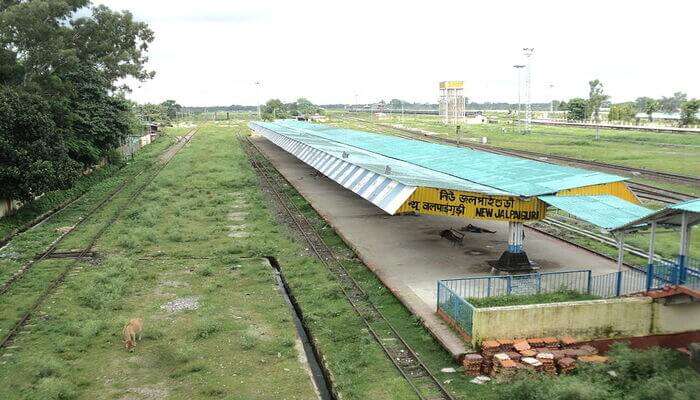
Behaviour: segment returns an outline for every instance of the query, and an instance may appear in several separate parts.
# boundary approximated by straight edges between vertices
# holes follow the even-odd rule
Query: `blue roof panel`
[[[564,211],[599,227],[609,230],[623,226],[653,213],[654,211],[610,195],[596,195],[594,196],[539,196],[538,198],[546,203]]]
[[[336,128],[323,125],[293,120],[281,120],[270,123],[282,129],[291,129],[298,133],[319,137],[416,165],[430,170],[449,175],[498,190],[524,196],[533,196],[553,194],[561,190],[626,180],[625,177],[520,158],[501,155],[472,149],[432,143],[348,129]]]

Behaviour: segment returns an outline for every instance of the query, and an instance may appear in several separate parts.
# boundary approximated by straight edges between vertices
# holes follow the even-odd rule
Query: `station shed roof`
[[[255,122],[255,124],[272,132],[349,163],[392,179],[405,185],[414,187],[425,186],[433,186],[442,188],[477,192],[495,195],[511,195],[511,193],[491,187],[462,179],[448,174],[435,171],[419,166],[403,160],[382,155],[361,147],[350,146],[344,143],[321,136],[312,134],[301,128],[288,123],[295,120],[285,120],[281,122]],[[316,127],[323,125],[301,123],[306,126]],[[272,140],[279,145],[284,142]],[[281,145],[287,152],[291,149]]]
[[[620,176],[492,153],[466,148],[439,144],[328,126],[292,120],[281,120],[270,123],[257,123],[286,135],[293,135],[298,139],[316,146],[331,146],[344,151],[370,153],[370,157],[384,161],[388,158],[422,168],[423,176],[428,175],[430,186],[439,187],[447,175],[458,180],[448,180],[452,185],[444,188],[462,189],[455,186],[457,181],[461,187],[469,185],[475,187],[471,189],[463,189],[486,193],[511,195],[527,197],[553,194],[562,190],[622,181],[627,179]]]
[[[700,223],[700,199],[692,199],[687,201],[671,205],[655,212],[648,213],[647,215],[638,218],[616,228],[615,231],[621,231],[633,229],[639,226],[648,224],[655,222],[662,225],[673,226],[681,226],[683,214],[686,214],[687,222],[689,226],[695,225]]]
[[[540,196],[539,199],[578,218],[595,225],[604,229],[611,230],[629,224],[653,213],[653,210],[625,201],[617,197],[610,195],[593,195],[591,196]]]

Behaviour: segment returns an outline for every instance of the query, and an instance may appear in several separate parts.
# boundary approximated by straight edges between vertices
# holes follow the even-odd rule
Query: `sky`
[[[693,1],[536,1],[363,1],[341,1],[112,0],[94,1],[117,10],[130,10],[137,20],[148,22],[156,37],[149,50],[149,68],[156,70],[156,77],[148,82],[132,84],[133,92],[128,96],[137,102],[160,102],[169,98],[187,106],[250,105],[275,97],[287,102],[303,96],[318,104],[343,103],[366,103],[397,98],[413,102],[437,102],[439,81],[465,80],[465,95],[473,102],[518,102],[518,75],[512,65],[524,63],[522,48],[535,48],[531,61],[532,102],[588,96],[588,81],[599,78],[614,102],[632,100],[639,96],[661,97],[681,90],[691,97],[700,97],[700,55],[697,32],[700,3]]]

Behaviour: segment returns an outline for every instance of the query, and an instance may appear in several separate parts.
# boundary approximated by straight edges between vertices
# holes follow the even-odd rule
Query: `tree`
[[[642,98],[644,99],[642,103],[641,104],[641,112],[643,112],[647,114],[650,122],[653,120],[652,115],[655,111],[656,112],[660,110],[660,105],[659,101],[651,98]]]
[[[144,23],[135,22],[129,12],[115,12],[104,6],[85,8],[91,4],[88,0],[31,0],[27,1],[3,1],[0,6],[0,84],[13,86],[17,89],[41,96],[48,102],[55,128],[62,137],[71,157],[87,166],[94,163],[111,150],[119,146],[125,136],[132,133],[134,125],[130,102],[126,101],[120,93],[128,88],[123,85],[115,94],[117,81],[129,77],[139,80],[151,78],[153,73],[145,69],[146,53],[149,44],[153,39],[153,33]],[[75,11],[88,10],[79,17],[75,17]]]
[[[582,98],[573,98],[568,102],[567,107],[567,119],[575,121],[581,121],[585,120],[588,116],[588,112],[589,108],[587,100]]]
[[[681,111],[681,125],[685,126],[696,123],[697,119],[696,115],[700,109],[700,99],[691,99],[693,100],[688,100],[682,103],[680,107]]]
[[[610,110],[608,116],[608,120],[615,121],[624,121],[633,120],[635,116],[635,108],[633,103],[623,103],[615,104],[611,105]]]
[[[110,83],[96,68],[86,65],[55,74],[59,79],[57,84],[48,91],[57,131],[61,134],[72,158],[86,166],[94,165],[112,149],[119,147],[126,137],[133,133],[133,116],[131,104],[121,96],[109,94]]]
[[[682,92],[675,92],[672,97],[667,97],[663,96],[659,101],[660,105],[660,110],[664,112],[670,113],[674,113],[679,111],[682,105],[687,99],[687,94]]]
[[[135,128],[132,104],[121,95],[130,88],[124,85],[117,86],[125,77],[142,81],[154,75],[145,68],[148,47],[154,35],[145,23],[135,21],[129,12],[115,12],[104,6],[91,7],[90,0],[1,0],[0,5],[0,89],[4,94],[2,137],[2,193],[27,200],[40,193],[69,185],[81,168],[95,163],[121,144],[125,136],[133,132]],[[26,100],[26,106],[16,105]]]
[[[271,120],[285,118],[288,116],[286,106],[278,99],[270,99],[262,108],[261,112],[263,120]]]
[[[600,139],[599,138],[599,130],[598,125],[600,121],[599,118],[600,105],[610,97],[605,95],[603,85],[598,79],[594,79],[596,80],[589,81],[589,98],[588,102],[589,110],[589,114],[592,114],[596,125],[596,140]]]
[[[80,172],[80,165],[68,156],[68,151],[56,129],[51,115],[48,103],[38,96],[28,94],[22,91],[10,88],[2,88],[0,92],[0,162],[0,198],[30,201],[42,193],[69,187]]]
[[[171,100],[167,100],[160,104],[165,108],[165,114],[167,115],[168,119],[172,120],[175,119],[182,108],[183,107],[176,102],[177,101]]]
[[[74,68],[80,65],[91,65],[97,67],[111,85],[115,84],[117,80],[129,77],[142,81],[153,77],[154,73],[145,69],[145,64],[148,60],[146,53],[154,35],[145,23],[134,21],[130,12],[115,12],[102,5],[90,8],[90,14],[74,19],[75,12],[90,5],[90,0],[34,0],[21,2],[3,2],[3,10],[0,14],[0,47],[15,52],[18,56],[16,60],[24,70],[23,83],[31,83],[44,84],[51,81],[54,75],[54,71]],[[123,84],[120,88],[129,89]]]
[[[317,113],[318,107],[312,103],[312,102],[305,98],[300,98],[296,101],[295,106],[296,110],[298,111],[300,115],[312,115]]]

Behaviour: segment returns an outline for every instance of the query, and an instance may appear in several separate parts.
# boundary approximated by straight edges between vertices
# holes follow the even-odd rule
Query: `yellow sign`
[[[611,195],[632,203],[641,204],[641,203],[637,197],[623,181],[587,186],[576,188],[563,190],[556,193],[557,196],[569,196],[592,195]]]
[[[439,87],[441,89],[461,89],[465,86],[463,81],[442,81],[444,82],[440,82]]]
[[[494,196],[476,193],[442,189],[419,187],[404,203],[397,212],[415,212],[420,214],[461,217],[465,218],[523,222],[541,220],[545,218],[546,210],[546,204],[535,197],[525,199],[511,196]]]

